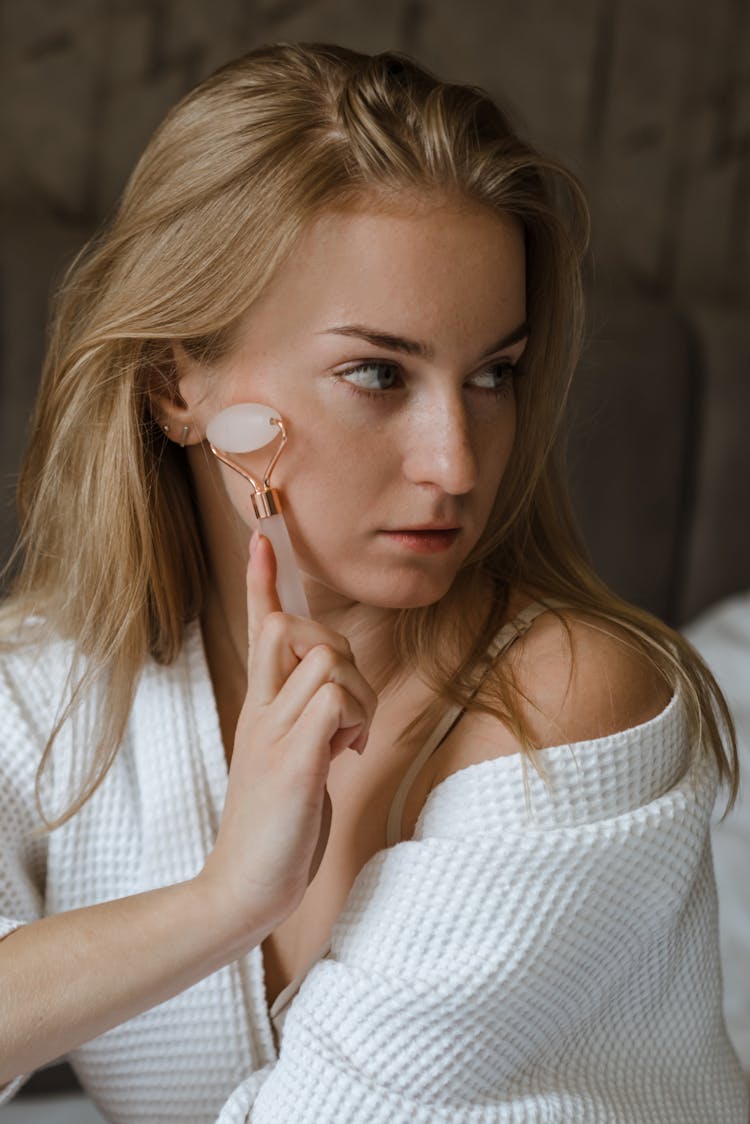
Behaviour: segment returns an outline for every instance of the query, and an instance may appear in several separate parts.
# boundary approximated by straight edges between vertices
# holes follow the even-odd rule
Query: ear
[[[148,377],[148,394],[153,418],[168,438],[181,446],[200,444],[206,437],[201,426],[202,412],[199,405],[204,390],[204,376],[198,364],[190,358],[179,341],[173,341],[167,347],[162,361],[153,364]]]

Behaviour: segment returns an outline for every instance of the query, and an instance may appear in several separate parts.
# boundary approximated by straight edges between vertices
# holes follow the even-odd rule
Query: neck
[[[224,548],[209,552],[209,578],[202,615],[202,626],[210,661],[219,662],[222,680],[246,686],[248,654],[244,551],[238,551],[236,558]],[[351,645],[356,666],[378,692],[395,671],[392,631],[396,610],[373,607],[343,597],[302,575],[312,619],[347,638]]]

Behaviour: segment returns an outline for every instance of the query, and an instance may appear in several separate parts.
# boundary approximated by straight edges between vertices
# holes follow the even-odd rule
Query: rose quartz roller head
[[[259,531],[269,539],[273,545],[277,567],[276,587],[282,611],[310,618],[310,613],[299,570],[283,515],[281,502],[278,491],[270,486],[270,475],[287,441],[283,421],[275,410],[265,405],[253,403],[240,403],[224,409],[210,421],[207,427],[207,435],[212,451],[217,458],[237,472],[253,486],[252,501],[255,514],[260,522]],[[281,433],[282,441],[265,470],[261,484],[245,467],[231,458],[229,454],[247,453],[263,447]]]

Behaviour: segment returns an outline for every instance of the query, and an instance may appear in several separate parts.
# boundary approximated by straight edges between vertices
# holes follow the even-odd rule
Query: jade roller
[[[276,587],[282,611],[305,617],[311,616],[297,562],[282,511],[282,505],[278,490],[271,487],[270,476],[287,441],[286,430],[278,412],[267,406],[255,403],[239,403],[223,410],[210,421],[206,431],[212,452],[218,459],[238,473],[251,484],[253,490],[251,496],[254,512],[259,522],[259,531],[272,542],[277,565]],[[232,458],[231,454],[247,453],[263,448],[280,433],[282,440],[266,467],[261,482],[242,465]]]

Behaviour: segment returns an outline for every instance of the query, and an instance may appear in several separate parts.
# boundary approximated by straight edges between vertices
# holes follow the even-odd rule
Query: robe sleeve
[[[445,779],[428,798],[413,839],[376,854],[361,871],[333,930],[331,950],[308,974],[286,1017],[279,1059],[261,1083],[247,1088],[245,1115],[222,1114],[219,1124],[343,1124],[496,1124],[524,1119],[637,1119],[697,1124],[711,1118],[745,1124],[747,1105],[720,1020],[715,900],[708,827],[716,786],[715,767],[703,757],[663,790],[643,796],[643,776],[608,802],[590,794],[577,822],[570,822],[561,804],[536,818],[508,801],[509,759],[479,763]]]

